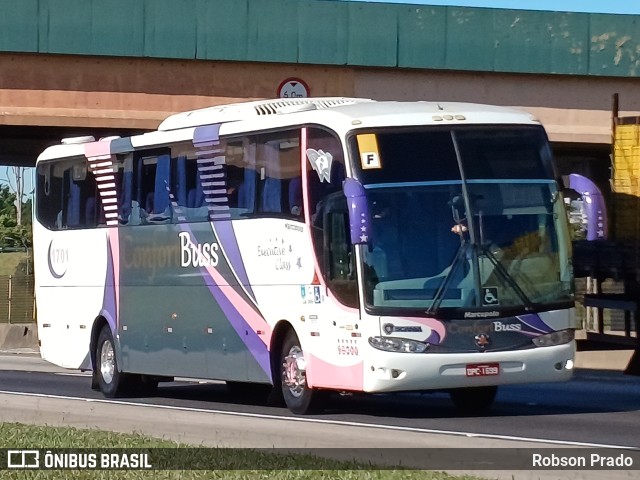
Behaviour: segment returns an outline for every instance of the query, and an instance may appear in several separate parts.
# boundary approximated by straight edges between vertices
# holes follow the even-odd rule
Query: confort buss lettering
[[[152,269],[172,267],[177,266],[179,262],[181,267],[192,267],[217,266],[219,261],[219,246],[216,242],[208,243],[193,243],[188,232],[179,232],[179,249],[174,245],[149,246],[126,248],[123,251],[123,263],[125,268],[132,269]]]
[[[516,332],[522,331],[522,325],[518,323],[511,324],[498,321],[494,321],[489,323],[474,322],[470,324],[453,323],[448,325],[447,329],[449,333],[456,334],[454,333],[463,334],[475,334],[495,332],[517,331]]]

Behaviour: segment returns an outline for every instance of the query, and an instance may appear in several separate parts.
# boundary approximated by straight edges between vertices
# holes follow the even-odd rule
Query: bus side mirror
[[[349,220],[350,240],[353,245],[364,244],[370,244],[371,230],[371,219],[364,188],[357,180],[348,177],[343,183],[343,190],[347,201]]]

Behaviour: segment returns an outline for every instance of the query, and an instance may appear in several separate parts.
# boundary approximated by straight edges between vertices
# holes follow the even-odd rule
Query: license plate
[[[488,363],[486,364],[470,364],[466,365],[466,377],[483,376],[491,376],[499,374],[499,363]]]

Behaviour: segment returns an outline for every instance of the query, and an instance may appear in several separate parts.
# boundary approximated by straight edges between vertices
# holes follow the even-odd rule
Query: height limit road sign
[[[277,93],[278,97],[283,98],[304,98],[309,97],[310,93],[309,87],[303,80],[296,78],[287,78],[279,85]]]

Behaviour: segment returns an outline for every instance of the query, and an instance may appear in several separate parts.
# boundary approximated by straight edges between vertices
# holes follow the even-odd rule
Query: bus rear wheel
[[[282,393],[285,403],[291,412],[302,415],[317,412],[320,407],[322,392],[309,388],[306,381],[306,366],[303,353],[297,336],[293,331],[289,331],[286,336],[282,345],[280,359],[280,381]]]
[[[106,324],[100,332],[96,346],[95,358],[96,360],[96,371],[97,383],[100,391],[108,398],[112,398],[124,395],[131,391],[132,380],[130,376],[120,371],[117,362],[115,350],[115,345],[110,327]]]
[[[493,403],[498,390],[498,386],[484,386],[480,387],[474,387],[458,388],[450,390],[449,394],[452,401],[457,408],[464,413],[471,414],[479,414],[487,411]]]

